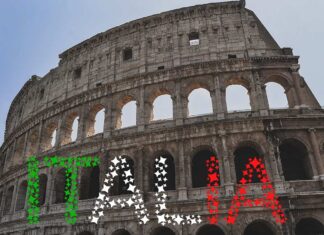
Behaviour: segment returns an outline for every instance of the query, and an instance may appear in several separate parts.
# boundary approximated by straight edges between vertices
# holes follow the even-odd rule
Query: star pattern
[[[107,209],[122,208],[134,206],[135,208],[135,213],[138,219],[140,224],[146,224],[149,220],[149,215],[147,209],[145,208],[143,199],[141,191],[134,185],[134,179],[130,169],[129,165],[124,157],[119,156],[114,158],[107,174],[101,191],[95,202],[95,205],[92,211],[92,214],[89,218],[90,221],[97,224],[100,217],[104,216],[104,210]],[[114,185],[113,180],[114,177],[118,176],[118,172],[122,170],[123,172],[122,176],[124,182],[128,187],[128,191],[132,192],[132,195],[124,198],[112,199],[108,196],[109,189]]]
[[[158,223],[164,226],[164,225],[169,224],[177,225],[192,224],[198,223],[201,219],[199,215],[191,215],[171,214],[167,214],[165,213],[167,209],[166,204],[167,195],[165,191],[167,180],[167,170],[166,172],[167,166],[166,161],[167,159],[161,156],[158,158],[156,158],[155,163],[155,168],[156,170],[154,174],[157,176],[157,182],[155,185],[158,191],[158,192],[154,193],[158,203],[155,205],[156,209],[155,208],[155,213],[158,219]],[[159,176],[164,176],[162,177]]]

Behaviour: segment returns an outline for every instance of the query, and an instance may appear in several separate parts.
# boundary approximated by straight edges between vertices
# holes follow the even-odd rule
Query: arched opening
[[[26,157],[28,157],[32,155],[35,155],[37,151],[38,134],[38,130],[35,129],[31,131],[28,137],[28,141],[26,149]]]
[[[42,141],[42,148],[45,152],[46,151],[54,147],[56,143],[57,123],[51,123],[45,127]]]
[[[91,168],[87,168],[83,169],[83,173],[81,178],[80,193],[80,200],[95,198],[99,196],[100,185],[99,180],[100,170],[98,166],[97,167]]]
[[[88,118],[88,122],[86,134],[87,137],[95,135],[103,132],[104,131],[105,113],[105,109],[103,105],[99,104],[98,104],[93,107],[92,108],[89,112]]]
[[[136,125],[136,116],[137,108],[136,101],[132,100],[127,103],[122,107],[120,115],[120,118],[117,124],[117,128],[124,128],[134,126]]]
[[[174,159],[171,154],[167,153],[164,154],[158,155],[164,158],[166,158],[165,164],[167,165],[166,169],[166,179],[167,178],[165,190],[175,190],[175,170]],[[153,182],[152,187],[155,192],[157,191],[157,187],[154,185],[159,182],[158,181],[159,179],[160,181],[162,177],[165,177],[165,176],[161,175],[156,175],[155,172],[157,169],[156,170],[155,160],[153,164],[154,164],[153,169],[154,169],[153,176]]]
[[[275,82],[269,82],[267,83],[266,84],[266,90],[269,106],[270,109],[283,108],[287,108],[289,107],[287,97],[285,93],[285,89],[279,84]]]
[[[124,156],[126,159],[126,164],[129,165],[129,168],[126,168],[118,171],[118,177],[117,175],[114,179],[114,184],[110,189],[109,194],[113,196],[118,195],[130,194],[133,192],[129,191],[128,190],[128,184],[125,184],[125,183],[122,176],[123,172],[130,170],[132,174],[133,177],[135,177],[134,174],[134,162],[130,157]]]
[[[10,213],[12,201],[13,199],[14,186],[10,186],[7,191],[6,194],[5,202],[4,206],[4,210],[3,214],[5,215]]]
[[[55,178],[54,189],[54,203],[56,204],[61,203],[65,203],[66,201],[65,194],[65,190],[67,186],[66,183],[66,170],[63,168],[58,171]],[[69,186],[68,190],[70,188]]]
[[[24,149],[24,137],[22,136],[20,136],[17,140],[15,147],[14,158],[13,157],[14,161],[13,159],[13,165],[19,165],[23,163],[24,155],[23,157]]]
[[[165,227],[159,227],[155,229],[154,229],[152,233],[150,234],[153,235],[175,235],[175,232],[170,229],[171,228]]]
[[[27,191],[27,182],[26,180],[22,182],[19,187],[18,192],[17,198],[16,205],[15,209],[16,211],[21,210],[25,208],[26,195]]]
[[[72,142],[76,141],[78,135],[79,117],[77,114],[78,113],[71,113],[71,114],[67,116],[65,120],[65,124],[62,127],[62,133],[63,131],[62,140],[62,145],[68,144]]]
[[[283,173],[286,181],[301,180],[308,180],[312,179],[312,175],[311,166],[309,160],[308,151],[305,145],[299,141],[295,139],[287,139],[282,142],[279,147],[280,155],[282,166]]]
[[[46,193],[47,181],[47,176],[45,174],[41,174],[39,177],[39,201],[40,205],[44,205],[46,197]]]
[[[248,90],[243,86],[241,85],[229,85],[226,89],[226,99],[227,109],[229,112],[238,111],[246,111],[251,110],[250,98]]]
[[[120,229],[114,232],[113,233],[112,235],[130,235],[130,234],[127,230],[123,229]]]
[[[205,225],[201,227],[198,231],[196,235],[225,235],[225,234],[222,229],[217,226],[213,225]]]
[[[87,231],[83,231],[83,232],[77,234],[80,235],[95,235],[91,232]]]
[[[211,96],[209,91],[203,88],[198,88],[193,90],[192,90],[188,97],[188,115],[186,116],[191,116],[204,115],[213,113],[213,108],[212,103]]]
[[[236,172],[237,183],[240,184],[240,180],[242,179],[243,175],[250,158],[259,157],[261,157],[259,153],[252,147],[247,146],[244,146],[237,148],[234,153],[235,172]],[[260,182],[260,181],[257,176],[257,174],[255,171],[252,177],[252,182],[250,183],[256,183]]]
[[[56,142],[57,129],[55,129],[52,133],[50,139],[51,137],[51,142],[50,140],[51,144],[51,148],[53,148],[55,146]]]
[[[165,95],[161,95],[156,98],[153,103],[153,108],[152,106],[153,111],[152,115],[151,120],[156,121],[156,120],[171,119],[173,118],[173,105],[172,100],[170,95],[166,94]]]
[[[247,227],[244,231],[244,235],[261,235],[259,234],[266,235],[275,235],[275,234],[271,228],[266,222],[260,221],[255,221],[257,222],[253,222],[247,226]]]
[[[193,157],[192,160],[192,187],[195,188],[202,187],[206,187],[208,182],[208,174],[206,165],[206,161],[210,159],[211,156],[216,156],[216,155],[213,151],[206,149],[198,151]]]
[[[324,227],[322,223],[315,219],[311,218],[303,218],[305,219],[301,219],[297,224],[295,230],[295,234],[298,235],[324,235]]]

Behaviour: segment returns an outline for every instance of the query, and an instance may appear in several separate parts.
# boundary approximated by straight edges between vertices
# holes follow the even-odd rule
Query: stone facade
[[[228,235],[275,234],[323,234],[324,216],[324,111],[299,73],[298,56],[293,55],[291,48],[280,48],[252,11],[245,8],[244,0],[195,6],[171,11],[133,21],[99,34],[61,53],[59,65],[43,77],[33,76],[18,93],[11,105],[6,122],[5,140],[0,150],[0,234],[44,234],[48,235],[61,234],[71,235],[84,234],[109,235],[138,234],[157,235],[162,234],[193,235],[224,234]],[[220,215],[224,218],[237,187],[238,170],[248,154],[256,153],[263,158],[269,175],[283,206],[288,222],[283,225],[276,224],[269,211],[262,207],[241,209],[237,223],[229,226],[222,219],[217,226],[209,226],[206,222],[189,226],[168,226],[162,230],[153,215],[149,223],[143,226],[138,224],[132,209],[110,209],[97,225],[89,223],[87,218],[94,204],[94,196],[84,192],[92,185],[102,184],[110,160],[117,155],[127,155],[134,164],[135,183],[144,193],[144,198],[149,210],[153,212],[154,197],[152,177],[154,158],[161,155],[171,156],[175,174],[169,180],[174,181],[174,188],[168,191],[168,207],[170,211],[185,213],[200,213],[205,220],[208,215],[206,203],[206,187],[197,187],[192,179],[201,177],[199,163],[212,153],[219,157],[221,178],[220,195]],[[79,169],[80,198],[77,225],[67,225],[64,220],[65,205],[60,198],[64,181],[60,170],[40,167],[42,200],[40,224],[28,226],[26,218],[26,185],[27,173],[26,160],[31,154],[42,160],[44,156],[76,156],[93,155],[100,156],[102,163],[97,173]],[[213,114],[192,117],[188,117],[188,96],[196,88],[203,88],[209,91],[213,109]],[[252,110],[241,112],[228,112],[226,102],[226,88],[234,84],[243,85],[248,91]],[[290,108],[280,110],[270,109],[265,88],[268,82],[276,82],[284,88]],[[173,120],[152,121],[153,101],[164,93],[171,96],[173,107]],[[130,101],[136,101],[136,126],[120,128],[122,107]],[[104,133],[94,134],[93,127],[96,113],[105,109]],[[249,197],[253,198],[262,195],[259,183],[253,182],[250,186]],[[71,141],[72,123],[77,116],[79,121],[77,140]]]

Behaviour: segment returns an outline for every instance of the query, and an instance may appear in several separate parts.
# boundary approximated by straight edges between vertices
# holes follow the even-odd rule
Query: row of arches
[[[312,218],[303,218],[296,224],[295,229],[295,235],[320,235],[324,234],[324,227],[322,223],[316,219]],[[278,231],[273,225],[266,221],[262,220],[257,220],[247,225],[243,232],[243,235],[279,235]],[[220,227],[215,225],[211,225],[207,224],[200,227],[198,229],[195,233],[195,235],[224,235],[228,234],[224,229]],[[150,232],[150,235],[175,235],[179,234],[172,229],[168,227],[157,227]],[[125,229],[119,229],[112,233],[112,235],[131,235],[131,233]],[[93,233],[88,231],[83,232],[77,234],[79,235],[94,235]]]
[[[186,116],[189,117],[209,114],[213,114],[213,106],[210,92],[204,88],[197,88],[192,90],[188,97],[188,107]],[[226,102],[227,100],[228,111],[251,110],[250,99],[248,90],[243,85],[229,85],[226,90]],[[151,111],[149,115],[149,121],[169,120],[173,118],[173,101],[171,95],[165,91],[155,98],[152,103]],[[131,127],[136,125],[137,107],[137,101],[130,96],[119,104],[120,110],[115,126],[116,129]],[[104,132],[105,111],[104,107],[99,105],[89,111],[89,127],[87,131],[87,137]],[[287,98],[285,96],[283,87],[276,83],[270,82],[267,87],[267,92],[269,89],[269,104],[270,108],[288,108]],[[78,117],[76,114],[71,117],[73,121],[68,119],[66,126],[72,127],[69,133],[72,137],[62,140],[63,144],[75,141],[77,137],[78,125]],[[52,133],[52,148],[55,144],[55,139],[56,129],[54,129]]]
[[[284,177],[286,181],[297,180],[308,180],[312,179],[313,173],[311,168],[307,149],[305,145],[296,139],[285,139],[279,146],[280,160]],[[194,152],[191,158],[191,164],[192,188],[207,187],[207,178],[206,161],[212,156],[217,156],[216,151],[209,147],[204,147]],[[94,198],[98,196],[100,188],[100,170],[98,166],[93,168],[86,168],[80,169],[81,173],[79,189],[79,199],[82,200]],[[267,168],[268,168],[264,154],[256,145],[244,144],[236,148],[233,153],[234,166],[236,178],[236,183],[239,184],[242,177],[243,171],[249,159],[254,156],[261,157]],[[178,176],[176,171],[178,163],[176,162],[177,158],[175,158],[168,151],[159,152],[157,157],[162,156],[166,158],[167,170],[167,181],[166,190],[175,190]],[[65,203],[64,192],[66,182],[65,169],[61,168],[54,175],[53,195],[50,203]],[[18,188],[15,210],[21,210],[25,208],[27,188],[27,180],[21,182]],[[148,191],[158,191],[155,186],[158,181],[155,172],[154,158],[151,161],[146,159],[145,163],[147,166],[149,177],[149,187]],[[118,177],[115,178],[115,184],[110,190],[110,195],[121,195],[130,193],[127,188],[122,179],[122,172],[119,172]],[[42,206],[45,202],[47,186],[47,176],[44,174],[40,174],[40,203]],[[6,191],[5,200],[4,213],[9,213],[14,195],[14,186],[10,186]],[[137,169],[135,160],[131,157],[125,156],[129,165],[133,175],[136,176],[135,169]],[[252,183],[260,183],[256,173],[252,178]],[[221,174],[220,184],[222,184],[224,176]],[[268,173],[271,176],[270,170]]]

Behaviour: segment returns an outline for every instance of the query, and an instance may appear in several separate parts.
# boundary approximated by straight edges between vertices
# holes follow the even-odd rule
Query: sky
[[[108,0],[0,0],[0,116],[0,145],[3,139],[6,118],[11,102],[27,80],[33,75],[43,76],[51,69],[57,66],[59,59],[57,55],[76,44],[98,33],[132,20],[157,13],[182,7],[220,1],[202,0],[123,0],[116,1]],[[324,81],[322,69],[324,65],[323,53],[324,31],[324,0],[247,0],[247,8],[253,10],[281,47],[292,47],[295,55],[301,56],[300,60],[301,68],[300,72],[323,107],[324,105]],[[236,90],[232,93],[237,95],[236,100],[241,100]]]

